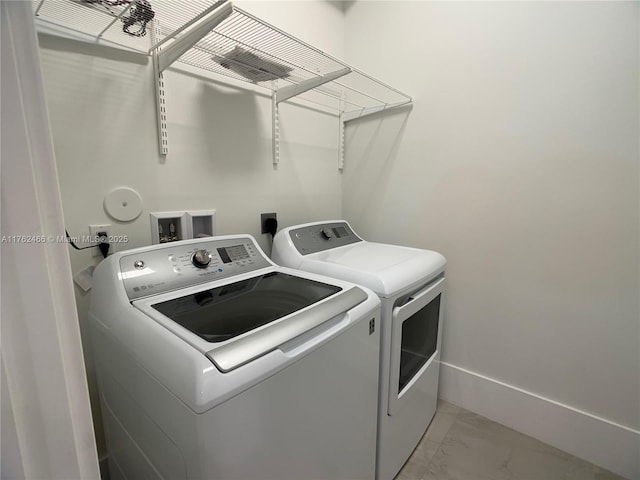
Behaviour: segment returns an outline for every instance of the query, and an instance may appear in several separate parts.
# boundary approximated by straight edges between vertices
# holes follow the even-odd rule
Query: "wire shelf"
[[[126,29],[135,34],[124,32],[125,23],[135,12],[136,4],[135,0],[120,2],[103,3],[98,1],[74,0],[33,0],[32,4],[37,23],[45,27],[49,27],[54,33],[59,32],[83,40],[97,42],[103,42],[127,49],[146,53],[152,44],[146,28],[141,30],[139,25],[131,24]]]
[[[224,3],[220,0],[187,0],[183,1],[173,0],[32,0],[32,7],[37,21],[42,25],[57,27],[62,32],[77,35],[80,39],[111,43],[118,46],[148,54],[154,44],[163,38],[174,34],[178,29],[217,4]],[[143,34],[138,36],[123,31],[124,23],[121,18],[131,17],[131,9],[135,12],[136,4],[147,5],[152,13],[152,20],[159,29],[155,38],[149,34],[153,27],[151,23],[147,25]],[[130,31],[137,33],[133,26]]]
[[[266,23],[234,5],[232,13],[176,60],[180,62],[205,70],[264,87],[273,91],[289,86],[296,92],[299,86],[316,81],[317,85],[311,90],[300,89],[295,95],[326,108],[345,114],[346,120],[377,111],[411,102],[411,97],[352,67],[345,63]],[[346,69],[349,73],[334,80],[324,80],[327,76]],[[181,34],[169,35],[162,41],[178,40]]]
[[[293,92],[282,98],[298,97],[338,113],[344,113],[344,119],[349,120],[359,116],[410,102],[412,98],[308,44],[268,24],[234,5],[228,15],[210,31],[206,32],[175,59],[179,62],[274,91],[284,88]],[[33,9],[39,22],[54,27],[80,39],[106,43],[143,53],[160,52],[175,42],[179,42],[225,4],[227,0],[190,0],[181,2],[174,0],[32,0]],[[147,17],[142,16],[148,6]]]

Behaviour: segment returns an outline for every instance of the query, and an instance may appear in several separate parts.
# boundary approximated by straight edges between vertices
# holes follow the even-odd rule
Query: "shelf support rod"
[[[385,104],[380,106],[365,108],[352,112],[348,112],[344,114],[344,122],[348,122],[355,119],[364,117],[378,112],[388,110],[413,103],[411,99],[404,101],[395,103]]]
[[[161,49],[156,49],[152,53],[156,106],[157,129],[160,154],[164,155],[168,155],[168,141],[166,115],[165,97],[163,73],[159,68],[158,61],[158,54]],[[160,30],[160,26],[158,20],[153,20],[153,27],[152,34],[155,40],[159,34]]]
[[[167,35],[166,37],[159,41],[154,41],[151,47],[148,52],[150,54],[153,50],[158,48],[167,42],[178,36],[181,32],[185,30],[206,16],[211,12],[215,10],[220,7],[220,5],[228,1],[229,0],[220,0],[205,10],[175,31],[173,31],[171,35]]]
[[[344,120],[345,96],[344,90],[340,96],[339,107],[339,113],[338,124],[339,128],[338,135],[338,168],[340,173],[344,172],[343,171],[345,159],[345,134],[346,124]]]
[[[40,1],[35,11],[34,15],[37,16],[39,15],[39,12],[44,3],[44,0],[40,0]]]
[[[338,147],[339,151],[338,166],[339,171],[342,172],[344,168],[345,156],[345,128],[344,113],[341,112],[339,116],[339,143]]]
[[[342,69],[302,81],[298,84],[294,84],[283,87],[276,91],[276,102],[279,103],[329,82],[348,74],[353,70],[349,66]]]
[[[274,87],[274,91],[272,93],[272,155],[273,165],[276,166],[279,164],[280,152],[280,137],[279,114],[279,109],[276,97],[277,97],[277,92]],[[273,84],[275,88],[278,83],[274,79]]]
[[[188,31],[178,38],[175,37],[186,28],[195,22],[190,22],[159,43],[154,47],[154,51],[158,51],[158,68],[161,73],[185,53],[195,45],[218,25],[231,15],[233,11],[233,6],[231,2],[226,2],[221,6],[217,6],[210,16],[200,24]],[[164,43],[169,38],[174,38],[174,42],[167,46],[160,51],[158,47]]]

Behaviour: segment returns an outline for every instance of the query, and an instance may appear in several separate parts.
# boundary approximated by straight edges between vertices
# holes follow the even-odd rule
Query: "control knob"
[[[192,258],[192,264],[198,268],[206,268],[210,264],[211,260],[211,254],[207,250],[201,249],[195,252]]]

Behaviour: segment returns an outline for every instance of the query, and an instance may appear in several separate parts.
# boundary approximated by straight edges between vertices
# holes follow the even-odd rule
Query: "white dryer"
[[[437,401],[446,259],[440,254],[433,251],[369,242],[360,238],[345,220],[304,224],[286,228],[277,233],[274,239],[272,258],[278,264],[308,272],[313,272],[349,281],[372,289],[382,300],[382,324],[380,370],[378,435],[376,476],[377,480],[391,480],[399,471],[419,442],[435,413]]]
[[[89,314],[112,479],[273,479],[372,479],[375,469],[380,301],[372,291],[347,282],[276,266],[264,254],[251,236],[239,235],[192,240],[151,246],[114,254],[96,267]]]

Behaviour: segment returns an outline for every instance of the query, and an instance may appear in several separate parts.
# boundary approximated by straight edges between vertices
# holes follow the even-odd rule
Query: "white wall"
[[[112,235],[128,235],[129,243],[114,245],[116,251],[151,244],[149,211],[217,209],[217,234],[252,233],[268,254],[270,250],[269,236],[260,234],[260,213],[276,211],[281,224],[299,223],[311,219],[333,218],[341,216],[341,177],[337,169],[338,141],[338,117],[289,103],[281,105],[281,157],[279,167],[273,168],[271,153],[271,98],[266,90],[254,92],[173,68],[165,72],[169,152],[165,159],[158,153],[152,68],[148,57],[41,34],[41,58],[58,167],[66,227],[72,235],[88,235],[89,224],[112,223]],[[236,4],[280,28],[338,57],[343,56],[344,13],[333,4],[321,1],[299,2],[236,2]],[[122,223],[109,218],[103,208],[103,198],[108,191],[119,186],[133,187],[143,199],[143,214],[132,222]],[[87,251],[70,251],[73,274],[98,261]],[[90,347],[84,334],[87,365],[95,416],[98,412],[96,387]],[[81,328],[85,334],[89,296],[75,287]],[[99,415],[96,419],[98,439],[102,443]]]
[[[347,61],[415,96],[414,108],[355,122],[347,129],[346,162],[343,187],[343,214],[368,239],[438,250],[448,258],[448,294],[445,315],[441,393],[453,401],[633,478],[639,478],[640,431],[639,196],[639,3],[631,2],[400,2],[353,2],[346,14]]]

